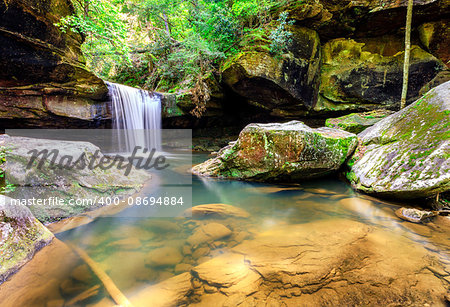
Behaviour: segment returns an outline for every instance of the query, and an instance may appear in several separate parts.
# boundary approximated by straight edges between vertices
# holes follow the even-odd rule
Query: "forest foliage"
[[[221,62],[239,51],[243,41],[254,40],[266,41],[269,46],[268,51],[277,54],[283,53],[290,40],[291,33],[285,27],[290,24],[287,13],[282,13],[277,16],[271,13],[274,7],[279,7],[282,1],[272,0],[98,0],[72,0],[77,14],[65,17],[57,24],[63,31],[73,31],[81,33],[85,39],[82,49],[90,69],[104,79],[152,90],[173,92],[179,90],[195,88],[200,92],[205,79],[219,71]]]

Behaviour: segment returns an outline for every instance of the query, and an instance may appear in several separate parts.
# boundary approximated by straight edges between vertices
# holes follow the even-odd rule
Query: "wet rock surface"
[[[98,294],[104,295],[104,290],[100,287],[101,283],[89,270],[85,264],[81,263],[79,258],[69,247],[59,240],[55,238],[51,243],[35,254],[32,260],[23,267],[9,280],[2,284],[0,288],[0,300],[3,306],[64,306],[65,302],[72,301],[74,305],[85,305],[89,303],[89,299]],[[92,292],[93,285],[95,287]],[[90,289],[90,292],[85,292]]]
[[[11,198],[0,195],[0,232],[1,236],[0,241],[0,284],[7,280],[9,276],[13,274],[32,258],[34,254],[53,240],[53,234],[49,231],[34,217],[29,209],[25,206],[15,204]]]
[[[149,254],[147,259],[149,266],[174,266],[178,264],[182,259],[183,257],[180,251],[175,247],[162,247],[154,250],[150,253]]]
[[[378,122],[385,117],[394,113],[393,111],[385,110],[377,110],[368,112],[360,113],[354,113],[341,117],[337,118],[327,119],[325,126],[331,128],[340,129],[348,132],[357,134],[372,126]]]
[[[449,190],[450,186],[450,140],[449,136],[450,104],[450,82],[446,82],[430,91],[423,97],[404,109],[382,120],[372,127],[359,134],[360,143],[355,153],[348,163],[351,169],[347,176],[355,188],[367,193],[398,198],[423,198],[432,196]]]
[[[178,305],[209,306],[264,305],[268,302],[275,305],[375,305],[398,304],[406,306],[426,305],[444,306],[450,271],[448,247],[450,243],[448,235],[450,224],[443,216],[423,224],[415,224],[395,218],[395,208],[387,202],[380,202],[368,196],[361,198],[337,189],[278,186],[258,188],[258,183],[253,189],[245,201],[254,203],[246,209],[253,214],[248,218],[208,215],[195,218],[183,217],[172,219],[138,219],[126,224],[106,222],[100,231],[92,233],[99,225],[85,226],[74,243],[85,250],[135,306],[173,306]],[[86,265],[72,258],[72,252],[65,247],[61,255],[51,253],[38,257],[47,247],[22,270],[0,289],[0,300],[10,295],[23,305],[48,301],[60,306],[74,302],[88,306],[110,306],[114,305],[104,288]],[[196,245],[189,244],[186,239],[199,231],[227,228],[231,233],[226,237],[218,237]],[[149,256],[162,250],[158,262],[177,254],[177,262],[154,267],[149,261]],[[253,197],[266,194],[277,198],[273,205],[257,202]],[[28,291],[24,283],[36,285],[36,291]],[[283,201],[282,194],[292,195]],[[134,244],[137,239],[141,247]]]
[[[258,235],[252,240],[246,241],[227,252],[195,267],[188,272],[143,290],[130,299],[138,306],[157,293],[157,306],[168,306],[187,303],[193,306],[209,306],[213,304],[222,306],[249,305],[256,305],[269,302],[276,304],[281,301],[288,305],[326,305],[333,304],[348,305],[397,304],[408,305],[433,303],[439,305],[444,305],[447,286],[444,278],[449,275],[449,268],[438,264],[437,259],[424,248],[410,245],[407,239],[398,236],[386,241],[380,238],[386,238],[386,231],[359,223],[341,220],[311,222],[301,225],[277,226]],[[437,271],[440,275],[433,274],[432,270]],[[411,260],[404,262],[405,257]]]
[[[233,232],[230,229],[223,225],[222,224],[213,222],[213,223],[204,224],[197,228],[195,232],[187,240],[188,243],[194,246],[197,246],[201,244],[210,242],[227,237]]]
[[[216,158],[211,159],[193,168],[193,173],[197,175],[263,181],[288,181],[323,176],[338,170],[355,148],[358,139],[354,134],[331,128],[324,128],[312,129],[298,121],[292,121],[284,124],[250,124],[241,132],[237,141],[222,149]]]
[[[231,205],[223,204],[206,204],[204,205],[199,205],[195,206],[190,209],[186,210],[183,214],[183,216],[195,218],[211,218],[209,217],[218,218],[225,218],[229,217],[242,218],[247,218],[251,215],[243,209]]]
[[[133,168],[128,176],[123,175],[126,170],[115,167],[108,169],[102,169],[98,167],[92,168],[87,167],[93,158],[95,166],[103,156],[98,147],[90,143],[84,142],[58,141],[19,137],[4,136],[2,145],[9,149],[5,166],[6,179],[17,188],[9,195],[21,199],[35,198],[40,199],[50,199],[50,197],[58,197],[62,199],[88,199],[93,200],[91,206],[84,204],[78,206],[66,204],[50,203],[31,206],[30,209],[39,220],[47,222],[76,215],[103,206],[93,201],[103,196],[121,196],[130,195],[137,192],[151,176],[147,172]],[[61,160],[66,155],[72,158],[74,163],[82,156],[85,168],[66,168],[67,161],[63,163],[63,167],[52,167],[50,162],[54,160],[57,166]],[[46,157],[40,156],[29,169],[28,166],[32,156],[31,150],[43,151],[47,149],[49,153],[53,150],[59,150],[56,158],[51,154]],[[42,167],[38,167],[42,158]]]
[[[401,208],[395,211],[396,216],[404,220],[415,223],[419,223],[427,221],[432,218],[438,215],[438,213],[434,212],[410,208]]]

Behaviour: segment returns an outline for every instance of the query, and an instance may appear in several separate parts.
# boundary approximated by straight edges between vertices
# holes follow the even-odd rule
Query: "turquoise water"
[[[64,242],[73,244],[84,250],[108,275],[122,292],[127,296],[131,296],[142,288],[168,279],[227,251],[245,240],[250,240],[260,233],[275,226],[294,224],[305,224],[321,220],[350,220],[389,230],[392,236],[400,236],[409,238],[412,244],[419,244],[437,252],[444,260],[448,261],[448,240],[437,237],[424,225],[413,226],[398,219],[394,213],[398,206],[357,194],[346,183],[336,179],[314,180],[295,185],[273,185],[202,178],[192,177],[192,205],[221,203],[235,206],[248,212],[250,216],[246,218],[227,217],[213,220],[232,230],[232,234],[197,246],[189,242],[196,229],[208,222],[212,218],[196,219],[181,217],[152,218],[138,212],[148,209],[132,207],[114,216],[101,217],[89,224],[58,234],[57,237]],[[80,260],[72,265],[74,271],[60,281],[59,294],[66,303],[81,293],[101,283]],[[191,177],[183,165],[174,165],[170,175],[157,174],[152,185],[146,188],[147,193],[155,196],[173,175]],[[112,302],[101,286],[99,291],[82,301],[82,305],[99,302]],[[206,160],[208,156],[199,154],[193,156],[194,164]],[[84,271],[83,278],[78,276],[80,271]],[[70,283],[72,288],[66,287]]]

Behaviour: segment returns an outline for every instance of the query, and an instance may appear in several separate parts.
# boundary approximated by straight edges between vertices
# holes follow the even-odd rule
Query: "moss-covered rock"
[[[296,20],[296,22],[305,26],[309,28],[316,29],[320,29],[324,25],[330,22],[333,16],[333,15],[324,5],[324,4],[318,1],[298,0],[293,0],[289,1],[281,1],[273,6],[271,10],[273,15],[278,16],[282,12],[287,12],[289,17],[290,18]]]
[[[427,50],[440,59],[450,68],[450,19],[440,21],[425,23],[421,25],[418,29],[421,42]]]
[[[183,92],[173,93],[163,93],[161,102],[162,104],[162,118],[168,118],[184,116],[194,116],[192,112],[196,107],[197,105],[194,101],[193,94],[188,91]],[[218,99],[213,97],[205,101],[205,108],[201,114],[201,117],[206,117],[221,116],[223,112],[221,101],[222,99]]]
[[[198,86],[188,89],[180,89],[173,93],[156,93],[161,95],[162,113],[162,117],[165,119],[173,119],[179,117],[197,118],[202,117],[219,117],[223,115],[223,102],[224,96],[222,87],[213,74],[212,73],[205,76],[200,84],[201,88]],[[199,90],[201,96],[199,98]]]
[[[338,170],[355,149],[357,142],[356,135],[332,128],[325,128],[313,129],[298,121],[293,121],[283,124],[250,124],[242,130],[237,141],[222,149],[216,157],[194,167],[192,172],[198,175],[258,181],[291,181],[323,176]]]
[[[130,173],[126,175],[126,169],[115,166],[110,168],[98,166],[103,156],[98,147],[90,143],[84,142],[60,141],[6,136],[3,144],[8,150],[6,158],[5,173],[8,183],[15,186],[15,191],[8,193],[10,197],[27,201],[34,198],[42,200],[40,204],[31,204],[30,209],[34,215],[42,222],[49,222],[77,215],[84,212],[98,208],[104,205],[114,204],[114,198],[121,198],[135,193],[141,189],[145,182],[149,180],[151,176],[148,172],[131,167]],[[38,159],[32,160],[33,150],[41,151],[46,149],[49,155],[40,155]],[[71,161],[62,158],[65,156],[73,157]],[[57,155],[52,154],[52,150],[57,150]],[[77,203],[77,199],[84,202]],[[75,160],[79,162],[74,166]]]
[[[387,110],[375,110],[370,112],[360,113],[353,113],[342,117],[336,118],[327,119],[325,126],[331,128],[340,129],[348,132],[357,134],[363,131],[369,127],[375,124],[385,117],[395,112]]]
[[[382,120],[372,127],[359,134],[360,143],[355,153],[348,163],[351,170],[347,173],[347,177],[355,188],[366,193],[405,199],[412,198],[423,198],[450,190],[450,81],[431,90],[423,97],[404,109]]]
[[[365,0],[352,1],[352,0],[290,0],[286,1],[282,1],[272,9],[272,13],[276,16],[281,12],[288,11],[290,17],[296,20],[298,25],[302,25],[315,30],[320,34],[321,38],[329,39],[333,38],[354,36],[358,37],[379,36],[392,32],[404,27],[406,13],[407,1]],[[414,0],[414,11],[413,26],[419,25],[424,22],[439,20],[447,16],[450,5],[449,1],[433,0]]]
[[[321,75],[321,83],[318,102],[315,108],[316,112],[350,111],[366,111],[381,108],[388,108],[393,109],[398,108],[401,95],[403,76],[403,66],[404,54],[401,40],[388,36],[380,38],[355,40],[351,39],[337,39],[327,42],[323,48],[323,61]],[[442,62],[416,45],[413,45],[411,52],[410,73],[407,99],[411,102],[419,96],[420,89],[428,82],[433,79],[440,70],[444,69]]]
[[[1,235],[0,242],[0,283],[3,283],[9,276],[13,274],[32,258],[35,252],[51,242],[53,238],[53,234],[46,228],[35,218],[27,207],[16,204],[10,198],[0,195],[0,231]]]
[[[264,41],[263,36],[256,41],[251,40],[245,43],[242,51],[225,62],[222,68],[224,81],[234,92],[247,99],[250,104],[273,115],[288,116],[294,116],[304,114],[307,109],[315,104],[318,86],[320,65],[320,42],[318,34],[312,30],[293,26],[289,29],[293,34],[293,42],[288,53],[281,55],[271,54],[268,46],[270,42]]]
[[[63,33],[55,24],[59,22],[60,18],[75,13],[72,4],[66,0],[51,0],[47,1],[29,0],[0,1],[0,116],[5,126],[62,126],[77,122],[91,123],[96,119],[111,116],[99,106],[100,102],[106,99],[107,88],[104,82],[86,69],[84,59],[80,49],[83,39],[80,34],[70,31]]]
[[[189,93],[162,93],[161,96],[162,117],[165,118],[177,117],[186,115],[187,113],[195,108],[195,106],[191,98]],[[186,107],[185,112],[180,106]]]

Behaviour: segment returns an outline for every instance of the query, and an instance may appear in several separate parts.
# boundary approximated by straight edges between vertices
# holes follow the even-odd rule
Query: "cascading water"
[[[107,82],[112,103],[113,121],[113,128],[118,130],[118,138],[119,146],[122,150],[125,149],[129,152],[134,150],[135,146],[139,146],[150,149],[161,150],[161,100],[159,95],[150,93],[150,92],[123,85]]]

